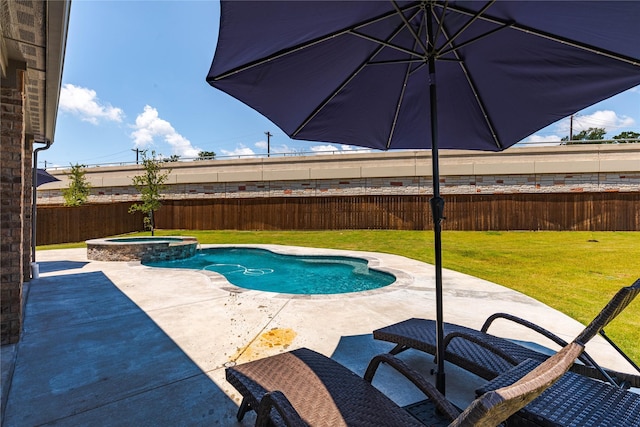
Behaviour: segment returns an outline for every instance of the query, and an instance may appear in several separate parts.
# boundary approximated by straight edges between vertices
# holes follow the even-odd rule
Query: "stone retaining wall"
[[[103,261],[132,261],[151,262],[166,261],[189,258],[195,255],[198,243],[196,239],[191,237],[170,238],[175,241],[164,240],[152,241],[138,241],[132,242],[125,239],[95,239],[87,241],[87,258],[90,260]]]

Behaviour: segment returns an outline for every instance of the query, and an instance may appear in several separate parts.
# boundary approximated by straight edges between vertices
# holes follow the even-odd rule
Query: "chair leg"
[[[397,344],[390,352],[389,350],[389,354],[396,355],[410,348],[402,344]]]
[[[237,414],[237,420],[241,422],[244,417],[244,416],[251,408],[249,402],[247,398],[243,398]]]

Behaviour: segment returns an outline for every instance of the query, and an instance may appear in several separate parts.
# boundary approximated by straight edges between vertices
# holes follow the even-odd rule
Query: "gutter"
[[[37,279],[36,258],[36,238],[37,216],[37,164],[38,152],[41,151],[48,150],[52,143],[49,139],[45,138],[44,141],[34,141],[34,143],[45,144],[45,147],[40,147],[33,150],[32,184],[32,213],[31,217],[32,221],[31,257],[32,263],[32,277]]]

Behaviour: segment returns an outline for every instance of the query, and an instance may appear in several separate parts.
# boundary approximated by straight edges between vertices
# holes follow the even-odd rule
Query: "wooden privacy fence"
[[[432,229],[432,221],[428,201],[430,196],[380,195],[375,196],[321,197],[297,197],[242,199],[198,199],[165,201],[155,217],[159,228],[183,229],[287,230],[362,229],[387,229],[410,230]],[[556,230],[623,231],[640,230],[640,193],[594,193],[550,194],[456,195],[445,195],[445,219],[442,229],[483,231],[492,230]]]
[[[128,209],[134,202],[124,202],[122,203],[98,204],[90,204],[76,207],[54,206],[37,206],[37,217],[36,244],[41,245],[82,241],[125,233],[144,230],[142,213],[129,214]]]
[[[427,195],[381,195],[377,196],[246,198],[231,198],[164,200],[161,209],[156,212],[156,226],[161,229],[292,230],[378,229],[414,230],[431,229],[432,224]],[[552,193],[554,194],[445,195],[445,218],[442,229],[479,231],[498,230],[531,230],[640,231],[640,193]],[[88,205],[72,208],[57,206],[38,206],[37,245],[71,242],[143,230],[143,219],[140,213],[128,214],[130,203]]]
[[[445,214],[447,218],[443,223],[443,228],[453,230],[475,230],[479,231],[500,230],[536,230],[561,231],[640,231],[640,193],[555,193],[553,194],[514,194],[492,195],[461,195],[445,196]]]

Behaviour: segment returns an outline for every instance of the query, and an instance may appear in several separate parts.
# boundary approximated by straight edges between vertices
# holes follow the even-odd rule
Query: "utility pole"
[[[571,142],[573,138],[573,120],[574,116],[573,113],[570,117],[570,122],[569,139],[568,144],[571,144]]]
[[[273,136],[269,131],[265,132],[265,133],[267,137],[267,149],[268,153],[267,154],[269,158],[270,156],[270,137]]]
[[[133,149],[130,150],[133,151],[136,153],[136,164],[139,164],[139,154],[141,150],[140,150],[137,148]]]

